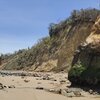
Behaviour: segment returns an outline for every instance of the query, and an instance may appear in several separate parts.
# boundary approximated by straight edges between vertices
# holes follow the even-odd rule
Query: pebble
[[[40,90],[44,90],[44,88],[42,87],[36,87],[36,89]]]

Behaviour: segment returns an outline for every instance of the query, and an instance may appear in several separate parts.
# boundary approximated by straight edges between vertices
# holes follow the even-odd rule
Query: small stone
[[[80,92],[79,91],[75,91],[74,93],[76,97],[81,97],[82,96]]]
[[[66,90],[62,90],[61,88],[61,94],[65,96],[67,96],[67,94]]]
[[[48,76],[44,76],[46,77],[43,77],[43,80],[50,80]]]
[[[41,84],[41,82],[39,82],[36,84]]]
[[[58,80],[51,78],[53,79],[49,79],[52,81],[56,81]]]
[[[61,80],[60,83],[66,83],[66,80]]]
[[[4,88],[6,88],[8,87],[4,85]]]
[[[26,76],[21,76],[22,79],[26,78],[24,77]]]
[[[15,86],[14,85],[10,85],[10,86],[7,87],[9,88],[15,88]]]
[[[52,92],[57,94],[61,94],[61,90],[59,89],[50,89],[47,91]]]
[[[97,92],[93,92],[93,95],[99,95],[99,93]]]
[[[4,87],[2,83],[0,83],[0,89],[4,89]]]
[[[61,94],[68,97],[81,97],[82,96],[80,91],[76,91],[71,89],[61,89]]]
[[[30,80],[24,80],[24,82],[28,83]]]
[[[49,92],[55,92],[55,90],[53,89],[49,89]]]
[[[91,94],[93,94],[93,90],[90,89],[89,92]]]
[[[36,87],[36,89],[41,90],[45,89],[42,87]]]

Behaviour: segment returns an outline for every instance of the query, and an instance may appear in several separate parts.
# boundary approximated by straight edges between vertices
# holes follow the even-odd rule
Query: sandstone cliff
[[[79,52],[75,52],[74,58],[72,63],[72,67],[70,71],[69,72],[69,79],[72,83],[72,84],[76,85],[75,84],[85,85],[89,84],[87,85],[100,85],[100,14],[97,18],[97,19],[91,30],[91,34],[89,35],[84,43],[80,45],[76,51],[77,51]]]
[[[2,56],[4,65],[2,65],[2,69],[17,70],[24,70],[41,71],[54,71],[58,72],[63,71],[67,71],[70,69],[73,58],[74,52],[81,43],[83,43],[90,34],[91,33],[91,29],[97,17],[100,13],[100,11],[96,9],[83,9],[79,11],[75,10],[72,13],[70,17],[63,21],[57,24],[51,24],[49,28],[49,32],[50,36],[42,39],[35,45],[31,48],[26,49],[17,51],[13,54],[6,56]]]

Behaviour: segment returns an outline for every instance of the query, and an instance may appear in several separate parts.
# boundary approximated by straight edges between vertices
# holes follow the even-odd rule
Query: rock
[[[68,97],[74,97],[77,96],[73,93],[75,92],[66,92],[66,90],[61,90],[61,94]]]
[[[4,85],[4,88],[6,88],[8,87]]]
[[[57,94],[61,94],[61,90],[59,89],[49,89],[46,91],[52,92]]]
[[[21,75],[22,76],[26,76],[26,74],[22,72]],[[18,76],[20,76],[19,74]]]
[[[0,83],[0,89],[4,89],[4,87],[2,83]]]
[[[61,95],[67,96],[67,94],[66,90],[62,90],[61,88]]]
[[[40,77],[41,75],[37,73],[35,73],[34,72],[33,77]]]
[[[41,84],[41,82],[39,82],[36,84]]]
[[[67,97],[72,97],[70,98],[75,97],[74,93],[72,91],[71,93],[67,93]]]
[[[36,89],[40,90],[44,90],[44,88],[42,87],[36,87]]]
[[[56,79],[52,78],[49,79],[52,81],[58,81]]]
[[[60,82],[61,84],[66,83],[66,80],[60,80]]]
[[[76,97],[81,97],[82,96],[81,92],[77,91],[75,91],[74,94]]]
[[[26,76],[21,76],[22,79],[26,78],[24,77]]]
[[[28,83],[30,80],[24,80],[24,82]]]
[[[79,91],[75,88],[70,88],[72,89],[69,88],[67,89],[61,89],[61,94],[65,96],[72,97],[81,97],[82,95],[80,91]]]
[[[43,80],[50,80],[50,79],[46,74],[44,77],[43,75]]]
[[[93,92],[93,95],[99,95],[99,93],[97,92]]]
[[[7,87],[9,88],[15,88],[15,86],[14,85],[10,85],[10,86]]]
[[[93,90],[90,89],[89,92],[91,94],[93,94]]]

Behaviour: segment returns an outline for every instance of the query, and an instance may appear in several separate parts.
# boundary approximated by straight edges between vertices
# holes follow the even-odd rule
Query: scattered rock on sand
[[[67,89],[61,89],[61,94],[68,97],[81,97],[82,95],[80,91],[78,91]]]
[[[0,83],[0,89],[4,89],[4,87],[2,83]]]
[[[7,87],[9,88],[15,88],[15,86],[14,85],[10,85],[10,86]]]
[[[61,84],[66,83],[66,80],[60,80],[60,82]]]
[[[39,84],[43,84],[40,82],[36,83]]]
[[[61,89],[61,95],[63,95],[69,97],[75,97],[75,96],[74,92],[68,92],[64,89]]]
[[[81,97],[82,96],[81,92],[77,91],[74,92],[74,93],[76,97]]]
[[[33,77],[39,77],[42,76],[38,73],[35,73],[34,72]]]
[[[43,80],[49,80],[51,79],[47,76],[43,76]]]
[[[26,76],[21,76],[22,79],[26,78],[24,77]]]
[[[42,87],[36,87],[36,89],[40,90],[44,90],[44,88]]]
[[[4,85],[4,88],[6,88],[8,87]]]
[[[93,90],[90,89],[89,92],[91,94],[93,94]]]
[[[61,90],[59,89],[47,89],[47,91],[52,92],[57,94],[61,94]]]
[[[89,91],[89,93],[92,95],[99,95],[99,93],[95,91],[94,92],[91,88]]]
[[[57,81],[57,80],[52,78],[51,81]]]
[[[27,83],[31,80],[24,80],[25,83]]]

